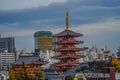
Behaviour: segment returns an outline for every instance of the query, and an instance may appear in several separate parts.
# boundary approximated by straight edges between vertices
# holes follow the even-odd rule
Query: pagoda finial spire
[[[66,30],[69,30],[69,19],[68,8],[66,8]]]

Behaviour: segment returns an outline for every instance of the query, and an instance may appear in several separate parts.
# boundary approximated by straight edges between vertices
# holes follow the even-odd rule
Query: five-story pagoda
[[[84,49],[80,48],[77,48],[76,45],[81,44],[84,42],[82,41],[78,41],[74,39],[76,38],[84,36],[82,35],[84,34],[74,32],[69,29],[69,20],[68,9],[66,9],[66,29],[63,31],[57,34],[56,34],[53,36],[56,41],[55,40],[54,45],[55,45],[58,47],[53,50],[59,54],[59,55],[54,56],[53,58],[58,60],[58,62],[53,64],[52,66],[56,67],[54,68],[59,68],[63,70],[63,71],[73,68],[79,64],[79,60],[81,56],[79,53],[79,52]]]

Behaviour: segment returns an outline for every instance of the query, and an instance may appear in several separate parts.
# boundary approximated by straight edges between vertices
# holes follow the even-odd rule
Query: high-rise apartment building
[[[48,31],[38,31],[34,33],[35,41],[35,49],[36,51],[40,51],[40,50],[44,52],[47,50],[52,50],[53,43],[52,45],[53,40],[52,36],[52,32]]]
[[[6,37],[4,38],[0,37],[0,52],[3,53],[3,51],[7,50],[9,54],[10,53],[14,53],[15,52],[15,48],[14,37]]]

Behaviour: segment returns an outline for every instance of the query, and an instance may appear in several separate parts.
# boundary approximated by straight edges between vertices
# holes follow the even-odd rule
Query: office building
[[[6,37],[4,38],[0,37],[0,53],[3,53],[6,49],[8,52],[9,53],[14,53],[15,52],[15,48],[14,37]]]
[[[45,52],[46,50],[50,50],[48,51],[52,50],[52,46],[54,46],[52,44],[53,40],[52,36],[52,32],[48,31],[37,31],[37,33],[36,31],[34,35],[35,39],[35,48],[36,52],[42,51]]]

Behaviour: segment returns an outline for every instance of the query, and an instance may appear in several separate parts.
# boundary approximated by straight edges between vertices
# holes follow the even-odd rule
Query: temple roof
[[[43,60],[38,61],[37,58],[38,60],[38,56],[22,56],[14,63],[12,64],[23,64],[24,61],[24,64],[42,64],[40,65],[48,63],[47,61],[41,61]]]
[[[65,30],[59,33],[54,35],[54,37],[57,37],[66,36],[66,35],[78,37],[83,36],[83,34],[74,32],[74,31],[69,30]]]
[[[74,51],[82,51],[84,49],[82,48],[72,48],[68,49],[67,47],[61,47],[54,50],[55,51],[67,51],[65,50]]]
[[[55,42],[55,44],[59,44],[66,43],[73,43],[78,44],[83,43],[83,41],[79,41],[72,39],[74,40],[61,40],[57,42]]]
[[[65,58],[77,58],[84,57],[86,56],[78,55],[58,55],[51,58],[61,59],[60,58],[62,59]]]
[[[68,63],[64,62],[63,63],[60,62],[52,64],[55,66],[74,66],[72,65],[76,66],[79,65],[79,62],[72,62]]]

